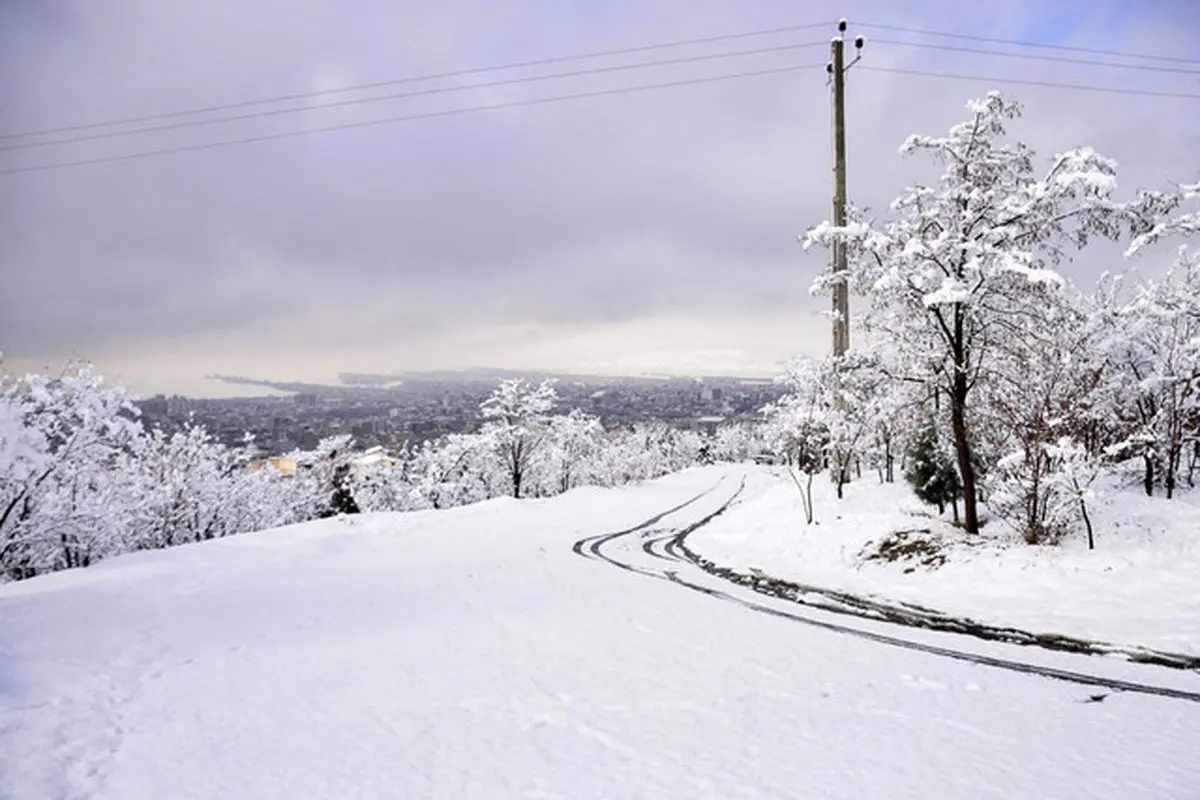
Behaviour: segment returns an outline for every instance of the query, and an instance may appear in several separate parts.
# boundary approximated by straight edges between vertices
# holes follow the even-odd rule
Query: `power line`
[[[331,89],[293,93],[169,112],[154,113],[90,123],[0,134],[0,141],[75,132],[201,115],[293,100],[310,99],[426,81],[464,77],[494,72],[674,48],[707,44],[810,30],[827,26],[831,22],[818,22],[680,40],[537,59],[444,72],[410,76]],[[1200,65],[1200,59],[1138,53],[988,37],[883,24],[862,24],[863,28],[998,44],[1174,63]],[[44,143],[28,143],[29,147],[44,146],[91,138],[135,134],[167,128],[157,126],[152,129],[141,129],[99,136],[81,137]],[[881,40],[889,44],[950,48],[942,46]],[[0,146],[2,150],[18,149],[18,145]],[[980,51],[992,55],[1019,55]],[[289,109],[272,113],[296,113]],[[210,124],[206,121],[196,121],[192,124]],[[371,98],[355,102],[372,102]]]
[[[1051,88],[1154,97],[1185,99],[1200,99],[1200,93],[1191,93],[1147,90],[1095,85],[1069,83],[991,76],[962,74],[876,66],[860,64],[855,68],[864,70],[915,76],[962,80],[982,81]]]
[[[480,111],[499,110],[709,83],[813,69],[825,66],[813,64],[750,71],[575,93],[488,105],[390,117],[327,126],[150,150],[118,155],[48,163],[0,170],[0,176],[126,161],[254,143],[389,124],[454,116]],[[1200,99],[1200,94],[1129,89],[1114,87],[918,70],[875,66],[859,63],[856,69],[920,77],[1005,83],[1060,89],[1091,91],[1141,96],[1186,99]]]
[[[1102,49],[1038,42],[1006,39],[891,25],[862,23],[862,28],[956,39],[1021,47],[1056,50],[1079,53],[1185,64],[1200,65],[1200,59],[1167,55],[1161,55]]]
[[[598,90],[471,107],[445,110],[354,122],[302,130],[287,131],[248,137],[149,150],[119,155],[48,163],[0,170],[0,176],[53,170],[106,163],[120,162],[187,152],[201,151],[237,145],[269,141],[308,135],[420,120],[446,117],[475,112],[506,109],[600,97],[711,83],[722,81],[787,73],[824,67],[824,63],[783,67]]]
[[[735,51],[613,65],[532,76],[524,76],[468,85],[430,88],[363,98],[354,98],[325,103],[318,106],[303,106],[264,110],[199,120],[185,120],[128,130],[104,131],[45,141],[23,142],[0,145],[0,151],[25,150],[64,145],[88,141],[135,136],[148,133],[219,124],[341,107],[475,90],[569,78],[757,55],[785,52],[826,45],[826,42],[807,42]]]
[[[0,169],[0,176],[146,158],[388,124],[452,116],[479,111],[496,110],[677,87],[776,74],[813,68],[818,65],[791,66],[581,92],[495,104],[381,118],[320,127],[153,149],[124,154]],[[609,66],[545,75],[524,77],[458,87],[445,87],[373,98],[363,98],[324,105],[317,108],[499,86],[578,76],[804,48],[824,43],[804,43]],[[863,70],[920,77],[991,82],[1059,89],[1178,99],[1200,99],[1199,94],[955,73],[857,64]],[[193,125],[208,124],[314,109],[280,109],[213,120],[200,120],[116,133],[97,134],[35,144],[0,146],[1,151],[141,133]],[[677,46],[680,42],[609,51],[604,54]],[[913,32],[978,39],[1008,44],[1019,43],[959,35],[904,29]],[[686,41],[686,43],[752,36],[754,32]],[[997,53],[960,48],[941,48],[1000,55],[1037,58],[1028,54]],[[509,67],[491,67],[446,74],[457,75],[504,69]],[[590,56],[570,56],[524,63],[548,63]],[[351,90],[347,89],[297,95],[298,98]],[[886,44],[925,46],[917,43],[876,40]],[[92,125],[56,130],[77,130],[98,127],[104,123]],[[180,116],[191,112],[174,112],[153,117]],[[779,28],[768,32],[789,31],[794,28]]]
[[[331,89],[292,93],[168,112],[162,112],[114,119],[106,121],[0,134],[0,140],[39,136],[134,124],[231,110],[293,100],[309,99],[365,90],[384,88],[405,84],[464,77],[488,73],[654,51],[805,31],[828,26],[831,22],[821,22],[670,41],[658,43],[536,59],[458,70],[403,77]]]
[[[1200,75],[1200,69],[1144,64],[1121,63],[1032,53],[1008,52],[934,43],[901,41],[888,39],[873,38],[871,43],[963,53],[1072,64],[1154,72],[1193,75]]]

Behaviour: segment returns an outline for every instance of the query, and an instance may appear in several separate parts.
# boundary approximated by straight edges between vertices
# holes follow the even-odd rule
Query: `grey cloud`
[[[365,362],[418,350],[451,358],[455,347],[476,347],[496,325],[532,325],[542,338],[583,326],[626,326],[676,313],[702,321],[717,313],[748,319],[793,308],[806,320],[826,305],[806,292],[825,255],[800,251],[795,236],[829,213],[828,103],[822,69],[811,72],[374,127],[159,158],[0,177],[0,343],[12,356],[48,357],[81,348],[134,363],[150,342],[201,358],[278,363],[282,353],[355,354]],[[9,129],[29,129],[551,55],[797,22],[796,5],[770,0],[754,3],[548,4],[531,2],[427,4],[312,0],[227,5],[195,2],[11,3],[0,7],[0,87]],[[1045,154],[1084,142],[1120,159],[1125,187],[1195,177],[1195,103],[1013,86],[1031,113],[1016,129]],[[38,151],[0,153],[0,167],[109,154],[676,78],[825,60],[823,46],[794,53],[383,103],[166,132],[130,141],[106,140]],[[908,132],[943,132],[989,84],[914,78],[862,69],[851,76],[851,192],[856,202],[880,208],[926,166],[899,160],[895,150]],[[905,11],[881,1],[854,6],[855,15],[911,25],[1015,37],[1036,29],[1041,6],[1031,1],[989,11],[973,4],[925,2]],[[1132,86],[1135,76],[892,47],[869,45],[864,64]],[[1124,40],[1100,45],[1130,47],[1153,34],[1159,50],[1189,53],[1190,38],[1165,18],[1148,14],[1123,22]],[[813,3],[800,16],[814,19],[839,13]],[[824,42],[832,32],[823,29],[791,38]],[[1153,147],[1147,147],[1146,120],[1154,120]],[[364,363],[361,368],[384,369],[404,364]],[[1080,28],[1081,45],[1099,34]]]

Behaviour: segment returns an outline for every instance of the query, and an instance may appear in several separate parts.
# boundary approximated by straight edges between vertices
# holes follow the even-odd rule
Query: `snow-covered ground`
[[[1089,507],[1095,530],[1096,549],[1088,552],[1082,533],[1052,547],[1026,547],[1005,523],[993,520],[974,541],[936,515],[936,510],[918,502],[903,482],[881,485],[874,475],[866,475],[845,488],[845,496],[839,502],[829,481],[822,475],[813,482],[815,525],[806,525],[799,490],[787,477],[780,477],[729,513],[689,538],[689,546],[702,556],[739,571],[756,568],[777,578],[879,598],[913,603],[995,625],[1009,625],[1039,633],[1054,633],[1200,656],[1200,492],[1186,493],[1172,500],[1146,496],[1136,488],[1115,489]],[[945,563],[933,569],[911,558],[895,561],[867,560],[862,557],[891,532],[926,528],[944,545]]]
[[[708,467],[622,490],[582,489],[545,501],[494,501],[450,511],[335,519],[190,546],[114,558],[96,566],[0,587],[0,796],[7,798],[299,798],[310,797],[565,798],[1195,798],[1200,781],[1200,702],[1095,688],[919,652],[764,613],[659,578],[701,580],[705,574],[654,554],[652,534],[701,518],[725,502],[748,471],[747,502],[714,521],[728,538],[739,517],[748,524],[768,506],[788,507],[769,475],[759,470]],[[702,498],[610,544],[646,574],[579,557],[571,545],[584,537],[628,528],[716,486]],[[1096,666],[1145,680],[1162,676],[1200,692],[1200,675],[1109,661]],[[1022,652],[1022,657],[1085,666],[1105,659]],[[1021,649],[939,634],[940,640],[994,652]]]

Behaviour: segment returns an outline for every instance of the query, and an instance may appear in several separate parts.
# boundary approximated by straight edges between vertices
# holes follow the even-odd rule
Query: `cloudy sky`
[[[203,377],[216,371],[276,379],[330,380],[337,372],[489,366],[617,373],[768,374],[790,355],[827,348],[826,302],[807,293],[826,256],[800,251],[796,235],[828,215],[830,177],[829,102],[824,69],[834,20],[844,15],[869,44],[847,82],[851,200],[878,208],[912,180],[932,177],[926,165],[899,159],[896,146],[911,132],[940,133],[963,116],[965,100],[999,87],[1026,103],[1027,115],[1013,130],[1044,154],[1086,143],[1119,160],[1123,189],[1200,179],[1200,100],[1004,84],[1000,78],[1200,95],[1200,61],[1126,61],[1175,70],[1117,69],[1070,61],[1115,61],[1113,57],[1063,50],[1019,49],[1060,62],[928,48],[935,44],[971,50],[1015,48],[880,26],[1200,59],[1200,7],[1192,0],[1011,0],[1005,3],[775,0],[446,0],[252,0],[234,4],[194,0],[0,0],[0,134],[69,130],[0,140],[0,345],[8,369],[54,368],[70,357],[90,359],[140,392],[228,393]],[[807,24],[808,29],[341,92],[347,86]],[[531,105],[525,101],[770,70],[771,74]],[[108,127],[77,126],[232,104],[237,108]],[[897,73],[896,68],[985,78],[951,79]],[[1082,281],[1103,268],[1092,261],[1075,266]],[[662,61],[655,67],[598,71],[602,67]],[[195,146],[205,148],[149,157],[120,157]],[[584,71],[589,74],[534,81],[512,79]],[[211,143],[257,137],[266,141],[210,148]],[[330,132],[318,129],[424,115]],[[295,99],[264,104],[241,103],[287,95]]]

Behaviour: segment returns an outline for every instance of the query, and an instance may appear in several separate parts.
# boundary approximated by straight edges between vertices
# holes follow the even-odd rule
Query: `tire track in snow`
[[[576,554],[614,566],[626,571],[669,582],[677,586],[754,611],[835,633],[851,636],[880,644],[970,663],[1087,686],[1200,703],[1200,692],[1150,684],[1026,662],[923,642],[818,618],[815,614],[797,610],[777,608],[681,577],[679,569],[666,569],[655,563],[664,561],[700,570],[704,575],[730,580],[719,569],[687,548],[686,537],[722,514],[739,499],[747,480],[743,477],[737,489],[714,511],[686,525],[660,531],[651,529],[665,518],[692,505],[715,491],[720,484],[629,529],[582,539],[572,546]],[[802,599],[775,594],[750,584],[734,583],[784,601],[812,608],[817,613],[836,613],[880,622],[905,623],[895,619],[882,619],[857,610],[850,604],[842,608],[806,604]],[[645,537],[638,548],[621,548],[635,555],[639,551],[651,561],[650,565],[631,563],[605,551],[610,545],[638,535]],[[955,629],[940,632],[965,634]],[[1004,644],[1020,643],[997,639]]]
[[[590,536],[575,542],[571,548],[576,555],[595,560],[600,560],[627,571],[645,574],[651,573],[608,557],[602,551],[603,546],[614,540],[640,533],[656,525],[665,518],[694,504],[716,491],[727,476],[722,476],[712,487],[631,527],[616,532]],[[678,532],[672,528],[672,535]]]
[[[682,540],[669,549],[681,560],[686,560],[711,575],[771,597],[825,611],[910,627],[969,636],[983,640],[1084,655],[1117,657],[1132,662],[1181,670],[1200,671],[1200,657],[1136,646],[1126,646],[1056,634],[1040,634],[1011,627],[990,625],[910,603],[878,601],[844,592],[775,578],[758,570],[743,573],[721,566],[691,550]]]
[[[878,643],[956,660],[1093,687],[1101,687],[1115,691],[1136,693],[1190,701],[1200,703],[1200,692],[1196,692],[1101,676],[1013,660],[910,640],[821,620],[796,612],[772,607],[736,596],[724,591],[689,582],[672,570],[658,576],[678,585],[706,595],[742,606],[748,609],[834,632],[849,635]]]
[[[668,561],[673,561],[678,559],[668,550],[669,544],[677,537],[678,533],[672,530],[664,534],[660,531],[651,531],[646,535],[658,534],[644,540],[642,544],[642,550],[649,556],[656,559]]]

